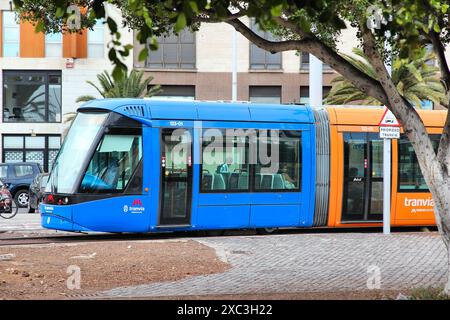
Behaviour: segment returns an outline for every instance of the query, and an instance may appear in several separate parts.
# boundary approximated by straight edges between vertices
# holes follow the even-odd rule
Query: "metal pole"
[[[322,106],[323,100],[323,65],[321,60],[317,59],[314,55],[310,54],[309,57],[309,104],[316,107],[318,106]]]
[[[237,101],[237,32],[233,27],[232,40],[232,101]]]
[[[391,226],[390,216],[391,188],[391,143],[390,139],[384,139],[383,150],[383,232],[386,236],[390,234]],[[386,65],[386,68],[390,76],[392,73],[392,64],[390,60]],[[388,53],[392,50],[388,41],[387,40],[385,43],[385,48]],[[389,37],[389,33],[385,36]]]
[[[390,234],[390,214],[391,182],[391,139],[384,139],[383,150],[383,233],[387,235]]]

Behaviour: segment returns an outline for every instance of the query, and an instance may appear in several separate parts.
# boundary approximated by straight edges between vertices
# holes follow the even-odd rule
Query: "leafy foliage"
[[[67,9],[72,3],[82,8],[81,29],[94,27],[96,19],[105,18],[113,39],[109,44],[109,51],[108,56],[115,66],[112,76],[117,80],[127,68],[122,59],[129,55],[131,46],[121,44],[120,35],[116,21],[108,16],[108,9],[110,5],[114,5],[121,9],[125,25],[137,31],[136,38],[142,44],[148,44],[151,50],[157,49],[157,36],[173,31],[177,33],[187,26],[196,30],[204,17],[214,21],[227,20],[230,14],[229,7],[233,11],[239,10],[243,15],[254,17],[263,29],[271,29],[275,31],[276,24],[272,18],[281,16],[285,12],[289,12],[291,21],[299,24],[306,30],[314,29],[319,38],[331,45],[335,44],[333,40],[345,26],[344,20],[337,14],[340,8],[347,7],[348,1],[340,0],[329,1],[323,0],[266,0],[262,1],[190,0],[147,1],[141,0],[55,0],[51,1],[41,0],[14,0],[15,9],[23,19],[36,23],[38,31],[51,32],[75,32],[80,30],[67,30],[65,25],[70,15]],[[138,56],[143,61],[148,55],[147,46]]]
[[[153,77],[149,77],[143,81],[142,81],[144,73],[143,71],[132,70],[128,76],[121,77],[119,80],[113,80],[109,74],[105,71],[97,76],[100,88],[90,80],[86,82],[95,88],[103,98],[130,98],[149,97],[157,94],[162,91],[159,85],[149,87],[150,82],[153,80]],[[75,101],[80,102],[90,101],[96,98],[92,96],[86,95],[85,96],[81,96]]]
[[[124,15],[124,26],[136,28],[138,41],[145,47],[138,57],[143,60],[148,56],[148,47],[154,50],[157,46],[156,36],[172,30],[176,33],[186,27],[196,29],[201,22],[226,22],[259,47],[272,52],[294,50],[311,53],[347,78],[353,86],[386,105],[400,121],[415,151],[425,179],[435,199],[435,213],[436,221],[444,243],[450,249],[450,206],[448,202],[450,179],[450,116],[447,116],[437,154],[419,114],[407,99],[414,101],[414,97],[407,98],[407,92],[412,92],[414,80],[424,76],[409,62],[398,68],[407,72],[407,76],[400,73],[395,86],[383,63],[394,57],[414,61],[414,57],[427,45],[432,44],[441,72],[441,79],[447,94],[450,90],[450,69],[445,56],[445,48],[450,42],[449,0],[262,0],[256,1],[234,0],[163,0],[159,1],[131,0],[14,0],[16,9],[23,18],[36,23],[37,29],[45,32],[63,30],[70,16],[66,9],[73,3],[84,9],[80,28],[92,27],[94,20],[105,18],[112,37],[107,55],[114,65],[112,76],[117,81],[126,76],[126,66],[122,60],[130,54],[131,46],[122,44],[116,21],[107,14],[112,4],[120,8]],[[337,37],[348,24],[357,30],[356,36],[376,73],[376,77],[371,77],[337,53],[341,40]],[[280,41],[269,41],[260,37],[241,21],[241,17],[254,18],[262,29],[269,29],[282,35]],[[450,275],[445,291],[450,294]],[[378,23],[374,27],[369,22],[375,19]]]
[[[414,288],[411,292],[409,298],[409,300],[450,300],[450,296],[444,292],[444,288],[440,287],[428,287],[424,288]]]
[[[421,109],[421,101],[430,100],[435,104],[440,104],[446,106],[448,102],[446,99],[445,90],[438,77],[438,68],[434,66],[435,56],[433,53],[428,53],[424,47],[411,62],[410,58],[402,59],[398,58],[393,61],[392,70],[392,79],[400,94],[416,107]],[[348,104],[381,105],[381,102],[374,98],[367,95],[342,76],[339,76],[332,80],[332,88],[324,100],[324,104],[334,104],[339,105]],[[358,48],[353,49],[354,56],[342,54],[346,60],[373,79],[377,79],[377,73],[362,50]]]

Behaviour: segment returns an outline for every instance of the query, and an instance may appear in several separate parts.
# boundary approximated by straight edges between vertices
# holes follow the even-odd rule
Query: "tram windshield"
[[[109,134],[105,134],[98,146],[94,154],[84,175],[79,191],[81,193],[118,192],[123,192],[127,186],[142,157],[142,138],[139,133],[133,134],[128,134],[119,133]]]
[[[67,135],[55,162],[45,192],[69,194],[75,193],[78,179],[82,173],[83,167],[87,157],[90,157],[89,151],[95,142],[96,138],[109,113],[100,113],[78,113]]]

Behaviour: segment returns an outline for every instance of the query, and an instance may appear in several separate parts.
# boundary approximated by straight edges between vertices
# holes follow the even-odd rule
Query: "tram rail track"
[[[167,240],[171,239],[178,240],[182,240],[188,238],[199,238],[209,236],[199,231],[189,231],[187,232],[172,232],[150,233],[128,233],[110,234],[106,233],[98,234],[85,234],[83,233],[75,234],[28,236],[25,235],[9,237],[0,237],[0,247],[11,246],[33,245],[46,244],[63,244],[72,243],[95,242],[118,241],[160,240]],[[360,229],[352,228],[333,229],[323,228],[287,229],[278,230],[277,234],[282,234],[286,235],[294,233],[296,234],[303,233],[314,234],[327,233],[378,233],[383,229],[374,227]],[[253,232],[249,230],[228,230],[225,236],[256,236]],[[392,232],[414,232],[423,232],[422,228],[416,227],[400,227],[398,228],[393,228]],[[429,231],[436,231],[436,227],[429,227]]]
[[[181,238],[179,234],[107,234],[96,234],[94,235],[84,234],[74,235],[56,235],[50,236],[46,235],[40,236],[32,236],[28,237],[24,236],[18,237],[17,236],[13,237],[0,238],[0,247],[13,246],[35,245],[46,244],[64,244],[73,243],[94,242],[117,241],[155,240],[160,240],[177,238]]]

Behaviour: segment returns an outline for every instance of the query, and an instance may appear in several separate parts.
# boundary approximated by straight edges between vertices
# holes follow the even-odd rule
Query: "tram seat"
[[[212,174],[204,172],[203,171],[202,182],[202,189],[205,190],[211,190],[212,188],[212,182],[213,178]]]
[[[238,189],[239,179],[239,175],[241,175],[237,172],[234,172],[230,174],[228,180],[228,187],[230,190],[234,190]]]
[[[262,175],[260,173],[256,173],[255,176],[255,187],[256,189],[260,189],[261,187]]]
[[[274,174],[273,177],[272,185],[272,189],[276,189],[274,190],[281,189],[285,189],[285,182],[283,176],[280,174]]]
[[[280,174],[262,174],[261,184],[260,188],[266,190],[272,190],[285,189],[285,184],[283,176]]]
[[[232,173],[228,172],[224,172],[220,173],[222,176],[224,180],[225,184],[225,189],[229,189],[230,188],[229,185],[229,179]]]
[[[269,174],[262,174],[260,188],[266,190],[267,190],[271,189],[272,185],[273,175]]]
[[[239,174],[238,181],[238,189],[248,189],[249,180],[249,176],[247,172],[242,172]]]
[[[226,188],[224,177],[219,173],[214,173],[213,175],[212,186],[212,190],[225,190]]]

